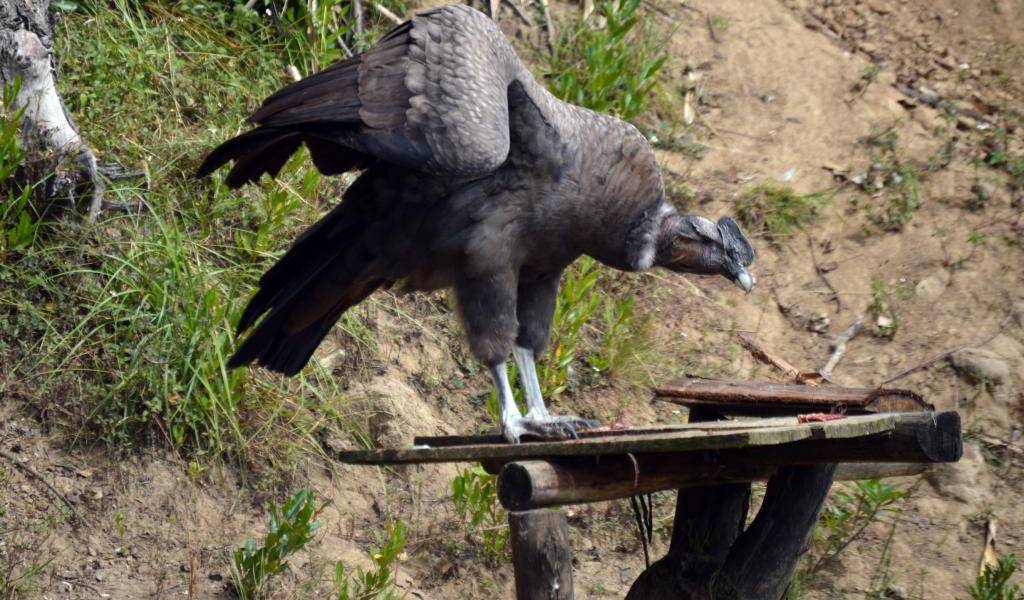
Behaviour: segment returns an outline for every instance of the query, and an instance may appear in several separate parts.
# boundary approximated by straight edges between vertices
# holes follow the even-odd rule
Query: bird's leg
[[[505,362],[491,366],[491,373],[498,397],[499,409],[502,435],[511,443],[519,443],[520,436],[526,432],[522,425],[523,418],[516,405],[513,393],[509,382]]]
[[[550,416],[544,403],[536,370],[534,352],[530,349],[516,345],[512,351],[513,356],[518,369],[519,377],[524,389],[528,411],[526,418],[531,419],[542,419]]]
[[[588,429],[600,426],[600,422],[576,416],[553,416],[548,412],[544,403],[536,370],[534,354],[533,350],[516,345],[513,349],[512,353],[515,360],[527,400],[528,412],[520,424],[532,433],[545,437],[577,438],[577,429]]]

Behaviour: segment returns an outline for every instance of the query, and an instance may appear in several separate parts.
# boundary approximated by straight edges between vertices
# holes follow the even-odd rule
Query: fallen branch
[[[738,332],[738,336],[742,345],[758,360],[775,367],[784,372],[786,377],[797,383],[808,385],[819,385],[822,377],[819,373],[813,373],[803,372],[784,359],[769,351],[758,339],[748,332]]]
[[[31,477],[43,484],[48,490],[65,504],[75,518],[81,522],[85,522],[81,516],[66,496],[65,496],[46,480],[41,474],[28,464],[21,461],[18,457],[6,450],[0,449],[0,455],[16,467]]]
[[[379,14],[391,21],[396,25],[400,25],[404,22],[401,18],[378,2],[373,2],[371,5]]]
[[[832,352],[827,362],[819,371],[820,375],[825,379],[831,381],[832,372],[843,356],[846,350],[847,343],[859,334],[863,327],[863,320],[859,316],[853,323],[836,338],[832,345]]]
[[[352,6],[355,19],[355,30],[358,35],[362,35],[364,30],[364,10],[362,0],[352,0]]]

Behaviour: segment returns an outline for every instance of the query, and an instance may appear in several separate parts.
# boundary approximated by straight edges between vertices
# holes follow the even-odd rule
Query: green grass
[[[762,237],[777,245],[785,241],[816,218],[818,211],[828,199],[825,191],[806,194],[799,194],[788,186],[765,183],[750,188],[740,198],[736,206],[738,220],[752,233]]]
[[[251,12],[211,8],[192,12],[188,5],[114,4],[84,4],[63,19],[57,53],[63,57],[60,84],[70,109],[101,157],[142,173],[138,178],[110,182],[107,200],[136,208],[127,213],[109,213],[93,228],[72,221],[48,222],[0,262],[0,359],[7,367],[0,377],[0,393],[22,399],[72,443],[129,449],[141,443],[164,444],[198,460],[196,472],[203,472],[202,462],[232,459],[243,465],[254,461],[286,464],[302,452],[319,450],[315,435],[319,429],[343,427],[334,378],[316,367],[304,378],[287,381],[250,370],[227,371],[226,360],[235,345],[234,324],[258,278],[305,224],[312,222],[340,192],[340,183],[321,178],[298,156],[275,181],[229,193],[217,174],[212,183],[194,181],[189,174],[205,152],[240,129],[246,114],[285,80],[282,50],[274,31]],[[8,232],[13,221],[5,214],[2,227]]]
[[[610,112],[626,120],[634,119],[646,110],[666,61],[666,57],[642,11],[640,0],[609,0],[600,4],[599,11],[606,21],[606,26],[594,28],[583,23],[563,34],[550,57],[545,79],[553,94],[567,101],[600,112]]]

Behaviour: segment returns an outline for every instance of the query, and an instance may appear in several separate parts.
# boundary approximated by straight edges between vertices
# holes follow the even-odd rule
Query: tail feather
[[[257,326],[230,358],[228,368],[237,368],[254,362],[270,370],[289,376],[296,374],[306,365],[315,350],[345,310],[359,303],[384,283],[383,279],[372,279],[349,286],[334,305],[300,329],[293,331],[287,326],[297,319],[307,321],[309,316],[302,314],[311,309],[308,294],[300,294],[295,296],[286,304],[275,310]]]
[[[357,151],[308,131],[312,126],[303,127],[285,128],[261,127],[244,133],[221,144],[210,153],[196,171],[196,177],[206,177],[230,161],[236,161],[226,179],[226,184],[233,189],[240,187],[246,183],[257,181],[265,173],[274,178],[304,142],[310,152],[314,164],[322,174],[331,175],[343,173],[366,165],[366,157]],[[331,130],[326,132],[328,136],[335,132]]]

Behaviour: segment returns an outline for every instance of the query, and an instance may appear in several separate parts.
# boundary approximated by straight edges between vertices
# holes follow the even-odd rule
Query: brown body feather
[[[415,291],[454,287],[473,353],[489,367],[504,362],[514,343],[540,354],[547,340],[560,272],[580,254],[588,254],[617,269],[642,270],[658,263],[687,272],[725,273],[732,264],[712,223],[673,216],[672,227],[661,227],[674,212],[665,202],[659,168],[646,139],[630,124],[558,101],[535,81],[492,21],[472,8],[456,5],[427,10],[385,36],[376,48],[286,87],[266,99],[250,119],[257,127],[215,148],[197,171],[203,176],[234,160],[226,181],[232,188],[277,172],[303,143],[317,168],[326,175],[366,168],[345,194],[342,202],[302,235],[260,281],[259,289],[240,318],[239,331],[256,326],[231,359],[231,367],[255,362],[286,374],[297,373],[342,313],[379,288],[398,285]],[[686,259],[661,257],[662,238],[678,235],[694,240]]]

